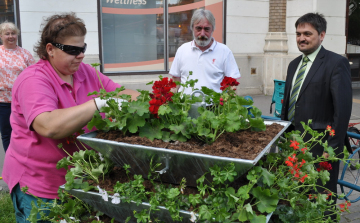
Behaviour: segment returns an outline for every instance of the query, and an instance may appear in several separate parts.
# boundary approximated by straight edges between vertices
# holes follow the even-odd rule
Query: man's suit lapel
[[[315,75],[319,68],[323,62],[325,57],[326,51],[322,46],[321,48],[312,65],[304,81],[299,93],[298,98],[299,99],[307,87],[311,80]]]

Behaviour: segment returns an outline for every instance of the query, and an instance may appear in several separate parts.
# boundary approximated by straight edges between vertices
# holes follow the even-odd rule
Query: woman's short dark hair
[[[34,47],[34,51],[38,54],[39,58],[48,60],[49,56],[46,50],[46,44],[55,42],[58,43],[62,43],[67,37],[76,36],[85,36],[87,32],[85,25],[82,19],[76,17],[75,13],[71,12],[72,13],[60,14],[56,14],[49,17],[45,19],[41,26],[44,28],[40,31],[41,37],[37,44]]]
[[[320,32],[325,32],[326,34],[327,23],[323,15],[318,13],[307,13],[299,18],[296,22],[295,24],[295,28],[299,27],[297,26],[299,25],[307,23],[311,25],[317,30],[318,34],[322,33]]]

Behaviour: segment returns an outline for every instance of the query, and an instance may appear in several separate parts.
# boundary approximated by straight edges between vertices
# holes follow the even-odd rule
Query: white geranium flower
[[[60,220],[60,223],[66,223],[68,222],[64,219]]]
[[[194,212],[190,212],[191,217],[190,220],[191,222],[195,222],[197,218],[196,217]]]
[[[99,152],[98,154],[101,161],[103,161],[105,159],[101,156],[103,155]]]
[[[107,191],[102,189],[98,186],[96,187],[99,189],[99,193],[100,193],[104,201],[108,201],[108,196]]]
[[[115,193],[113,196],[113,198],[111,202],[114,204],[119,204],[121,202],[119,193]]]
[[[74,222],[79,222],[81,220],[78,220],[74,217],[69,217],[70,219],[76,221]]]

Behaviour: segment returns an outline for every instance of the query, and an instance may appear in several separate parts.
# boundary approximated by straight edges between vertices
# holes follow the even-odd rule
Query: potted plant
[[[317,193],[317,187],[324,187],[315,183],[320,179],[324,185],[329,178],[330,161],[338,161],[333,149],[322,141],[325,136],[335,134],[330,125],[325,132],[321,133],[312,130],[309,126],[302,123],[305,130],[304,135],[297,131],[285,134],[283,139],[276,143],[281,152],[277,153],[270,153],[265,156],[240,179],[235,180],[237,175],[234,164],[230,163],[222,167],[216,165],[210,168],[208,173],[197,180],[196,193],[182,193],[192,189],[186,185],[186,178],[178,185],[170,185],[155,181],[159,175],[156,171],[160,164],[150,162],[150,171],[147,177],[147,181],[140,175],[130,175],[130,165],[124,165],[121,169],[128,180],[122,181],[118,175],[115,180],[115,184],[105,188],[106,183],[101,183],[103,177],[102,172],[112,166],[110,161],[91,150],[76,153],[59,161],[58,168],[66,168],[70,165],[75,166],[67,171],[67,182],[62,188],[83,201],[121,222],[170,222],[174,221],[187,222],[250,222],[263,223],[268,222],[272,212],[280,222],[331,222],[330,218],[324,215],[325,211],[332,211],[337,215],[343,211],[348,211],[349,202],[345,202],[337,209],[331,198],[336,195],[329,192]],[[310,152],[315,144],[321,144],[328,156],[314,158]],[[90,175],[92,181],[86,181],[83,172],[94,172],[99,173]],[[306,142],[302,139],[306,133],[312,134],[312,138]],[[86,190],[97,188],[98,192],[83,192],[82,187]],[[212,180],[205,185],[206,175],[210,175]],[[152,184],[154,190],[147,190],[145,185]],[[315,163],[321,163],[321,168],[315,168]],[[84,160],[90,160],[92,164],[83,163]],[[345,158],[349,155],[345,149]],[[342,161],[347,161],[344,157]]]
[[[152,158],[157,163],[162,163],[162,167],[158,171],[162,174],[161,180],[166,182],[179,184],[184,176],[187,180],[187,185],[196,186],[196,180],[208,171],[210,167],[217,165],[221,167],[231,162],[235,164],[235,170],[239,176],[245,173],[261,159],[275,141],[286,129],[291,124],[287,122],[277,122],[281,125],[279,130],[273,134],[271,138],[256,151],[252,144],[247,153],[255,156],[251,158],[234,156],[233,151],[227,156],[223,150],[231,149],[233,145],[223,146],[220,152],[213,148],[219,140],[224,140],[219,144],[224,145],[223,141],[231,142],[236,140],[233,136],[239,136],[250,131],[252,135],[265,130],[267,124],[271,124],[275,121],[264,121],[261,117],[261,111],[252,105],[252,101],[236,95],[235,88],[239,83],[233,78],[225,77],[221,84],[222,92],[218,93],[203,86],[200,95],[187,95],[182,92],[174,93],[170,91],[178,85],[193,88],[197,80],[189,80],[182,84],[160,76],[160,81],[151,82],[153,91],[151,92],[139,90],[140,94],[136,101],[131,101],[129,95],[121,95],[120,98],[125,101],[120,102],[115,98],[123,88],[118,89],[114,92],[106,92],[102,89],[98,92],[93,92],[89,95],[95,95],[107,100],[107,107],[103,107],[88,124],[89,129],[96,127],[99,131],[79,136],[78,139],[111,159],[118,165],[128,164],[132,166],[132,172],[146,177],[149,171],[149,163]],[[150,146],[107,140],[97,139],[101,132],[107,134],[114,131],[119,135],[131,137],[138,136],[145,138],[152,142],[159,141],[167,143],[167,148],[155,145]],[[201,144],[202,151],[192,152],[184,151],[182,146],[191,143]],[[258,142],[265,137],[255,137]],[[208,153],[215,150],[216,155]],[[168,149],[171,145],[177,149]],[[232,150],[241,151],[238,147]],[[200,89],[193,89],[195,93]],[[105,117],[100,112],[105,113]]]

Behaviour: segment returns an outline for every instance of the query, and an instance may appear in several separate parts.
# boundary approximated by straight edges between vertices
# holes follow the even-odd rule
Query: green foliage
[[[247,172],[245,181],[234,184],[234,180],[238,177],[234,163],[221,166],[216,165],[210,168],[208,172],[197,180],[197,193],[186,195],[186,179],[182,179],[180,185],[174,185],[162,184],[158,179],[159,175],[156,171],[162,164],[150,162],[150,171],[147,177],[153,185],[154,191],[145,191],[144,180],[141,175],[130,175],[130,165],[124,165],[123,168],[128,176],[128,181],[123,183],[117,182],[113,190],[109,193],[118,193],[122,202],[135,202],[139,204],[143,202],[148,202],[150,207],[141,211],[134,211],[132,216],[123,216],[127,223],[134,218],[139,222],[158,222],[158,219],[154,219],[153,214],[159,210],[158,206],[165,206],[174,221],[183,221],[179,210],[191,210],[196,217],[198,222],[240,222],[265,223],[267,215],[271,213],[281,222],[312,222],[317,223],[332,222],[323,216],[326,211],[334,211],[338,216],[340,211],[332,201],[331,197],[323,186],[315,184],[319,179],[325,184],[329,178],[329,172],[325,169],[316,169],[315,164],[332,160],[339,160],[323,140],[331,130],[331,127],[322,134],[314,131],[304,124],[305,133],[301,135],[297,132],[286,133],[285,138],[276,142],[281,152],[277,153],[270,153],[254,167]],[[103,170],[107,161],[96,159],[97,164],[86,152],[75,154],[70,158],[59,161],[58,165],[65,168],[69,165],[73,166],[67,173],[77,174],[78,178],[68,178],[73,186],[80,176],[82,166],[76,161],[89,160],[95,170]],[[71,216],[79,216],[76,210],[78,206],[76,197],[74,201],[54,205],[49,210],[65,218]],[[310,150],[317,144],[321,144],[328,153],[329,157],[324,156],[313,158]],[[32,220],[40,212],[44,204],[33,205]],[[302,140],[306,132],[314,136],[307,141]],[[69,194],[63,194],[59,198],[70,197]],[[101,171],[95,171],[97,176],[102,175]],[[317,192],[323,188],[326,192]],[[41,213],[42,218],[48,217]],[[48,215],[52,218],[56,215]]]
[[[15,223],[16,221],[15,216],[15,212],[12,201],[10,195],[8,191],[0,191],[0,222]]]
[[[90,178],[91,179],[98,183],[99,181],[99,176],[103,176],[110,171],[113,166],[112,161],[105,157],[103,159],[95,150],[89,150],[83,145],[84,150],[80,150],[76,152],[71,155],[63,148],[62,144],[59,144],[58,147],[64,150],[68,155],[59,161],[56,166],[57,169],[63,168],[67,170],[69,166],[73,166],[69,170],[65,176],[66,182],[65,187],[66,191],[74,188],[77,189],[91,190],[92,188],[84,179]]]
[[[93,118],[88,124],[89,129],[95,127],[100,130],[105,131],[113,130],[120,131],[124,134],[138,134],[151,140],[158,139],[165,141],[186,141],[193,137],[197,138],[209,144],[213,143],[219,136],[225,132],[234,132],[247,129],[255,131],[265,131],[265,125],[261,115],[261,111],[255,107],[250,108],[251,115],[245,106],[252,106],[253,102],[236,95],[234,90],[228,88],[220,93],[214,91],[205,87],[201,89],[206,95],[206,104],[211,105],[206,109],[202,107],[198,108],[199,117],[189,117],[189,111],[193,103],[202,101],[202,96],[188,95],[183,92],[171,93],[163,93],[166,97],[171,94],[171,99],[167,98],[165,103],[163,100],[159,106],[157,112],[149,112],[157,106],[151,105],[155,99],[156,95],[161,95],[158,91],[154,86],[159,82],[155,82],[152,93],[142,90],[138,90],[140,94],[135,101],[131,100],[129,95],[121,94],[119,97],[128,101],[122,102],[120,110],[117,102],[111,98],[116,97],[124,88],[118,89],[114,92],[106,92],[102,89],[98,92],[93,92],[88,95],[100,96],[103,99],[108,99],[106,107],[101,108],[101,112],[105,113],[105,119],[96,111]],[[184,87],[190,87],[195,91],[194,86],[197,80],[188,80],[184,84],[176,83]],[[172,83],[171,81],[160,76],[160,81],[166,83]]]
[[[59,222],[62,220],[63,222],[74,223],[84,221],[89,222],[93,219],[97,219],[89,214],[95,212],[88,205],[79,199],[60,189],[58,191],[59,199],[56,199],[51,202],[44,202],[42,199],[38,198],[36,204],[33,200],[31,203],[32,210],[31,208],[30,214],[27,220],[32,223],[36,223],[40,220],[50,222]],[[28,190],[23,188],[21,189],[26,191]],[[95,221],[100,223],[103,221]],[[32,195],[36,198],[38,197]]]

